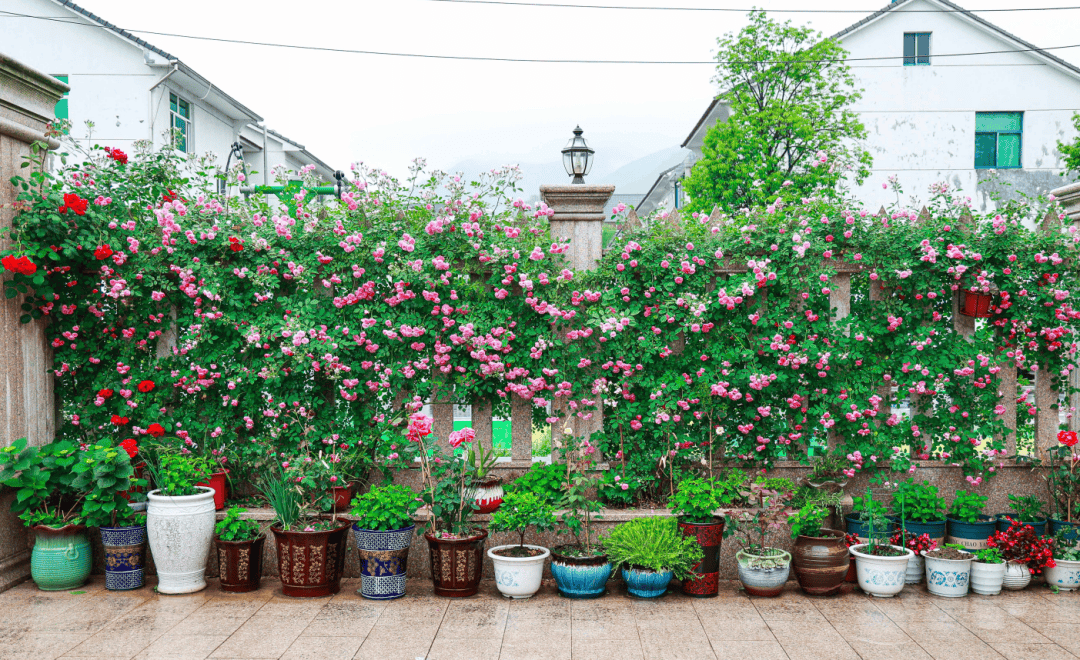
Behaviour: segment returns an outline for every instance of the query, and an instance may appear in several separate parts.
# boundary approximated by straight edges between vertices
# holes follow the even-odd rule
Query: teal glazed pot
[[[938,541],[939,545],[943,542],[946,535],[947,522],[945,518],[938,521],[921,522],[913,521],[904,521],[903,526],[909,533],[918,536],[926,533],[930,538]]]
[[[672,571],[655,571],[634,567],[624,567],[621,572],[623,578],[627,586],[628,593],[634,596],[642,598],[656,598],[666,593],[669,584],[673,576]]]
[[[1052,517],[1049,521],[1049,534],[1054,537],[1060,530],[1065,529],[1065,538],[1074,543],[1080,540],[1080,522],[1066,522]]]
[[[977,550],[986,548],[988,539],[996,530],[996,520],[986,515],[979,515],[979,522],[971,523],[947,517],[947,527],[948,533],[945,542],[963,545],[967,550]]]
[[[1031,525],[1034,529],[1036,535],[1041,536],[1045,535],[1047,526],[1047,519],[1043,519],[1035,521],[1019,521],[1025,525]],[[997,521],[997,530],[1004,532],[1008,530],[1011,524],[1007,517],[1014,515],[1011,513],[1000,513],[996,515]]]
[[[606,555],[590,557],[580,557],[562,554],[563,546],[551,550],[551,570],[560,594],[564,597],[582,599],[597,598],[605,593],[607,581],[611,575],[613,567]]]
[[[36,537],[31,557],[31,575],[39,589],[47,591],[59,591],[75,589],[84,585],[89,577],[92,565],[92,552],[85,525],[67,525],[61,528],[53,528],[39,525],[33,527]]]
[[[856,514],[848,514],[845,518],[847,533],[853,533],[861,539],[868,539],[868,526],[858,518]],[[890,520],[886,530],[882,537],[887,537],[892,535],[896,529],[896,524]]]

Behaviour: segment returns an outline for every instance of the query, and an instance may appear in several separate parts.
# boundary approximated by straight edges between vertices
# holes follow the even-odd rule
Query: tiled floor
[[[149,587],[133,592],[107,592],[98,576],[78,592],[40,592],[29,582],[0,595],[0,659],[107,658],[111,660],[237,658],[408,660],[562,660],[729,659],[778,660],[887,660],[1034,660],[1080,658],[1080,594],[1055,594],[1040,586],[996,596],[949,600],[930,596],[921,588],[909,588],[894,599],[875,599],[856,592],[832,598],[807,598],[792,585],[777,599],[748,598],[732,583],[723,585],[719,599],[696,600],[672,593],[656,601],[635,600],[617,591],[595,601],[562,600],[547,584],[533,600],[509,601],[499,596],[492,583],[485,583],[478,597],[460,600],[433,597],[429,581],[411,581],[406,598],[386,603],[363,600],[355,592],[359,583],[347,579],[339,596],[301,601],[281,596],[280,584],[269,580],[254,594],[225,594],[213,583],[203,592],[188,596],[159,596]]]

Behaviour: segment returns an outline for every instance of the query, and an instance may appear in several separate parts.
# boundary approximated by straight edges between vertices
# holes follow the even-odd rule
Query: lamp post
[[[583,131],[579,125],[573,131],[574,135],[562,150],[564,167],[568,175],[573,177],[572,184],[579,185],[585,185],[584,177],[590,173],[593,162],[594,150],[588,146],[587,141],[582,137]]]

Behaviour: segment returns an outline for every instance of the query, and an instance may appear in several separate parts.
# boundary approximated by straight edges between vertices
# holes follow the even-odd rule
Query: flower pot
[[[332,500],[331,506],[325,511],[329,512],[336,511],[340,513],[346,511],[350,508],[353,491],[351,486],[334,486],[329,489]]]
[[[485,542],[488,535],[487,530],[481,530],[478,534],[462,539],[447,539],[434,537],[431,532],[426,532],[424,536],[428,543],[430,552],[434,590],[435,595],[450,597],[468,597],[477,594],[481,577]]]
[[[219,564],[220,586],[224,592],[240,593],[258,590],[261,583],[264,545],[266,537],[263,533],[257,539],[244,541],[225,541],[215,537]]]
[[[469,494],[479,507],[474,513],[488,514],[497,510],[502,504],[504,493],[501,477],[489,475],[488,476],[475,480]]]
[[[800,535],[796,538],[792,554],[792,567],[800,587],[806,594],[827,596],[838,594],[850,567],[850,559],[843,533],[836,530],[822,529],[821,536],[810,536]]]
[[[145,548],[147,537],[147,529],[145,525],[122,527],[99,527],[105,558],[105,585],[107,589],[120,591],[141,588],[144,584]]]
[[[719,556],[725,523],[722,518],[714,518],[714,522],[708,523],[685,522],[679,521],[678,526],[684,536],[691,536],[696,539],[703,552],[703,560],[694,567],[695,577],[682,580],[682,590],[684,594],[696,597],[716,597],[719,593]]]
[[[848,556],[849,564],[845,578],[845,582],[852,583],[858,583],[856,562],[854,557],[849,554],[849,558]]]
[[[1027,587],[1031,581],[1031,574],[1027,564],[1013,561],[1007,561],[1004,573],[1002,587],[1008,590],[1021,590]]]
[[[936,541],[939,547],[943,545],[947,529],[947,519],[942,519],[937,521],[922,522],[918,521],[903,521],[903,527],[907,532],[916,536],[920,536],[925,533],[932,539]]]
[[[764,555],[750,552],[744,549],[740,550],[736,553],[739,580],[748,594],[763,597],[774,597],[780,594],[790,574],[791,554],[786,551],[770,548],[772,550],[779,550],[779,554],[771,555]]]
[[[498,550],[513,548],[518,545],[503,545],[488,550],[487,555],[492,559],[494,567],[496,586],[503,595],[510,598],[523,599],[533,596],[540,589],[545,561],[551,554],[548,549],[541,546],[529,545],[525,547],[542,550],[542,554],[531,557],[508,557],[497,554]]]
[[[847,533],[851,533],[855,534],[863,544],[869,541],[869,532],[868,527],[865,523],[858,519],[857,514],[848,514],[845,518]],[[885,531],[881,534],[881,538],[886,538],[894,533],[896,528],[895,522],[890,520]]]
[[[349,525],[345,524],[334,529],[319,531],[307,531],[285,530],[271,526],[275,539],[283,595],[300,598],[325,596],[339,593],[346,555]]]
[[[568,598],[585,599],[598,597],[604,594],[607,582],[612,572],[613,567],[607,556],[579,557],[563,553],[567,546],[552,548],[551,570],[560,594]]]
[[[864,591],[876,597],[892,597],[903,589],[907,572],[907,565],[910,559],[915,556],[911,550],[897,546],[890,547],[905,551],[903,555],[889,557],[866,554],[867,545],[862,544],[849,548],[850,553],[856,558],[857,575],[859,587]]]
[[[966,316],[978,318],[988,318],[992,317],[993,298],[992,294],[974,293],[970,291],[964,291],[964,301],[961,313]]]
[[[1072,543],[1080,542],[1080,522],[1067,522],[1054,518],[1050,518],[1048,524],[1050,536],[1055,536],[1062,529],[1066,529],[1065,538]]]
[[[352,528],[358,551],[361,571],[361,586],[359,593],[366,598],[380,600],[394,599],[405,595],[408,554],[412,537],[415,530],[415,525],[395,530],[371,530],[361,529],[355,523]]]
[[[1047,519],[1033,521],[1020,521],[1022,525],[1031,525],[1034,529],[1036,535],[1041,536],[1046,534]],[[1013,515],[1010,513],[1000,513],[996,515],[997,523],[997,530],[1004,532],[1010,528],[1011,524],[1007,517]]]
[[[925,561],[925,568],[928,591],[934,595],[953,598],[966,596],[969,588],[971,566],[974,556],[969,554],[966,559],[948,559],[929,556],[924,550],[921,554]]]
[[[905,580],[905,584],[917,584],[921,583],[924,577],[925,564],[923,557],[913,552],[913,556],[909,560],[906,571]]]
[[[31,556],[31,575],[39,589],[47,591],[60,591],[74,589],[85,584],[90,574],[92,562],[92,552],[84,525],[69,524],[63,527],[57,528],[40,525],[32,527],[36,537]]]
[[[656,598],[664,594],[673,576],[672,571],[656,571],[635,567],[624,567],[620,572],[627,586],[628,594],[642,598]]]
[[[165,594],[180,594],[198,592],[206,587],[205,570],[211,549],[215,526],[214,489],[202,486],[198,494],[186,496],[163,496],[156,490],[148,493],[147,524],[147,534],[158,575],[158,592]]]
[[[213,499],[215,510],[219,511],[224,509],[227,492],[227,482],[226,478],[229,470],[223,470],[212,474],[209,480],[195,484],[198,486],[210,488],[214,489],[214,495]]]
[[[1075,561],[1055,559],[1056,567],[1047,567],[1043,569],[1044,578],[1047,585],[1055,587],[1063,591],[1072,591],[1080,588],[1080,561]]]
[[[970,574],[971,592],[982,595],[995,595],[1000,594],[1006,569],[1006,563],[1002,562],[996,564],[973,561],[971,565]]]
[[[947,530],[946,543],[959,544],[970,550],[986,549],[987,541],[996,529],[996,522],[991,516],[979,515],[980,521],[976,523],[971,523],[947,517]]]

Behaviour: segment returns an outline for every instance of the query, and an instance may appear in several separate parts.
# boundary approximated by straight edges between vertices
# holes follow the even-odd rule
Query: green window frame
[[[1023,112],[976,112],[975,133],[975,169],[1017,169],[1022,167]]]
[[[904,57],[903,62],[904,66],[930,65],[930,46],[931,32],[909,32],[904,34],[903,43]]]
[[[69,104],[68,97],[69,93],[65,92],[62,98],[55,104],[54,114],[56,119],[69,119]],[[69,75],[54,75],[53,77],[67,85],[69,82]]]
[[[191,104],[186,100],[170,91],[170,127],[174,132],[174,147],[181,152],[188,153],[191,140],[192,117]]]

